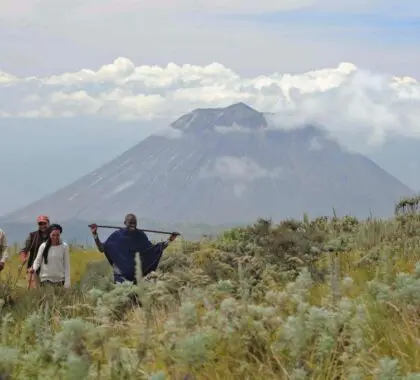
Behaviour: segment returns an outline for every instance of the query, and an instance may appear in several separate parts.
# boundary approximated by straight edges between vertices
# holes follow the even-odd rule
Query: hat
[[[48,223],[49,223],[49,219],[48,216],[42,215],[41,215],[37,217],[37,223],[43,223],[41,222]]]

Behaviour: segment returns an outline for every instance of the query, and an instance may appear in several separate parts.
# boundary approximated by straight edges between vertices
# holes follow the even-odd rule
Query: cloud
[[[420,28],[414,24],[396,28],[383,20],[391,15],[392,23],[410,22],[420,10],[418,3],[402,0],[395,5],[377,0],[344,0],[339,2],[330,0],[236,1],[183,0],[176,2],[165,0],[152,1],[117,0],[23,0],[19,1],[1,0],[0,5],[0,45],[2,69],[19,75],[46,75],[76,70],[80,67],[95,67],[121,56],[145,64],[162,66],[170,62],[204,65],[216,61],[246,76],[279,70],[283,72],[307,71],[315,68],[335,66],[339,61],[347,61],[376,70],[415,75],[419,74],[417,41]]]
[[[178,139],[183,137],[184,135],[182,131],[178,129],[173,128],[169,126],[163,126],[165,127],[160,127],[155,131],[151,135],[157,136],[164,137],[168,139]]]
[[[327,88],[317,89],[298,90],[296,87],[290,90],[285,98],[290,106],[284,106],[279,110],[280,112],[272,117],[273,124],[280,125],[284,128],[292,128],[307,124],[317,124],[325,127],[331,135],[338,138],[347,145],[352,139],[354,144],[382,145],[387,137],[399,135],[420,138],[420,84],[413,78],[406,77],[404,78],[390,77],[359,70],[351,70],[343,80],[330,82]]]
[[[233,0],[180,0],[175,2],[170,0],[156,0],[152,2],[144,0],[87,0],[83,1],[67,0],[61,0],[59,5],[55,0],[20,0],[18,4],[15,0],[1,0],[0,5],[0,17],[8,18],[12,17],[21,18],[27,15],[47,15],[53,13],[62,18],[76,14],[114,14],[130,12],[167,11],[172,13],[195,12],[203,13],[208,12],[219,14],[252,14],[268,12],[285,12],[306,9],[321,11],[342,12],[362,12],[375,11],[412,16],[419,8],[416,1],[411,0],[400,0],[397,5],[384,3],[383,0],[342,0],[338,2],[334,0],[262,0],[257,2],[250,0],[244,0],[240,2]]]
[[[233,125],[229,126],[220,126],[216,125],[214,128],[215,131],[221,133],[221,134],[236,133],[240,132],[247,133],[250,131],[249,128],[246,128],[235,123]]]
[[[283,173],[282,168],[270,169],[263,168],[254,161],[248,157],[226,156],[221,156],[201,168],[200,175],[203,178],[209,178],[216,177],[221,179],[239,182],[239,185],[257,180],[261,178],[275,178],[280,177]]]
[[[275,113],[269,119],[275,128],[294,128],[310,123],[324,126],[331,135],[350,145],[380,145],[390,136],[398,135],[420,138],[420,83],[413,77],[397,77],[363,70],[350,63],[341,63],[335,68],[328,68],[296,74],[278,73],[246,77],[218,63],[202,66],[186,64],[181,66],[171,63],[163,67],[155,66],[137,66],[127,58],[118,58],[112,63],[95,70],[85,69],[76,72],[44,77],[19,77],[0,71],[0,117],[15,117],[38,118],[85,116],[121,120],[157,121],[168,122],[196,108],[225,106],[242,101],[261,111]],[[226,132],[226,126],[218,126],[221,133]]]
[[[233,194],[237,197],[241,197],[245,196],[249,185],[255,181],[264,178],[278,178],[286,176],[284,169],[279,167],[272,169],[262,167],[256,162],[248,157],[240,156],[220,156],[200,168],[199,177],[205,179],[212,179],[217,178],[222,180],[232,187]]]
[[[240,2],[233,0],[180,0],[176,2],[168,0],[156,0],[152,2],[143,0],[96,0],[76,1],[64,0],[60,1],[60,8],[58,8],[54,0],[21,0],[18,5],[16,1],[8,0],[3,0],[0,4],[0,13],[5,16],[16,16],[31,12],[35,13],[49,11],[57,11],[57,9],[65,9],[75,12],[110,13],[133,11],[161,10],[163,9],[178,12],[192,11],[207,12],[230,13],[249,13],[275,11],[287,11],[311,7],[312,8],[330,10],[346,10],[350,9],[355,10],[368,9],[381,3],[377,0],[342,0],[339,5],[334,0],[262,0],[257,2],[250,0],[244,0]]]

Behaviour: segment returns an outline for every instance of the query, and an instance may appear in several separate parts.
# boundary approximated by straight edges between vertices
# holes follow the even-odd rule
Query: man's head
[[[130,213],[126,215],[124,220],[124,224],[127,228],[131,230],[135,230],[137,227],[137,219],[135,215]]]
[[[50,222],[48,216],[42,215],[41,215],[37,217],[37,219],[38,227],[40,232],[46,232],[48,229],[50,225]]]

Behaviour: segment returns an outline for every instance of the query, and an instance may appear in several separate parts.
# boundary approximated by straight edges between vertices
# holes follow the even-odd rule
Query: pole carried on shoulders
[[[180,236],[181,234],[182,233],[176,232],[171,232],[158,230],[144,229],[137,229],[144,232],[145,232],[170,235]],[[114,229],[121,229],[124,227],[105,225],[95,225],[99,228]],[[94,225],[92,224],[91,224],[87,226],[90,228]]]

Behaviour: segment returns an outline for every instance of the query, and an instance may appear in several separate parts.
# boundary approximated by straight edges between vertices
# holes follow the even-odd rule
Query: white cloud
[[[216,177],[225,180],[229,180],[238,182],[241,184],[254,181],[264,177],[269,178],[277,178],[283,174],[283,171],[280,167],[273,170],[263,168],[254,161],[248,157],[225,156],[221,156],[201,168],[200,175],[203,178],[207,178]]]
[[[326,10],[365,10],[380,4],[378,0],[341,0],[338,5],[336,1],[330,0],[262,0],[257,2],[250,0],[244,0],[239,2],[236,0],[179,0],[175,2],[170,0],[157,0],[153,1],[141,0],[93,0],[79,1],[61,0],[58,8],[55,0],[21,0],[18,2],[11,0],[3,0],[0,4],[0,14],[4,16],[13,16],[17,17],[23,14],[40,13],[44,11],[55,12],[66,9],[68,11],[76,12],[101,13],[114,13],[132,11],[168,10],[177,12],[192,11],[209,12],[232,13],[247,13],[281,11],[295,10],[310,7]]]
[[[202,166],[199,173],[199,177],[207,179],[212,178],[218,178],[226,181],[232,188],[233,194],[237,197],[244,197],[249,186],[254,181],[264,178],[279,178],[285,175],[283,168],[279,167],[272,169],[262,167],[256,162],[248,157],[242,156],[220,156],[213,160]]]
[[[153,134],[151,135],[164,137],[170,139],[177,139],[183,137],[183,133],[181,130],[173,128],[169,126],[164,126],[166,127],[159,127],[156,131],[152,133]]]
[[[380,145],[385,141],[387,136],[396,135],[410,136],[420,138],[420,85],[414,78],[401,78],[389,77],[360,70],[356,70],[344,77],[344,80],[333,83],[326,89],[305,91],[294,88],[290,93],[290,107],[283,107],[278,114],[273,117],[274,123],[280,123],[284,127],[295,127],[307,123],[315,123],[326,127],[332,136],[339,138],[345,143],[352,139],[358,140],[359,144]]]
[[[222,107],[241,100],[261,111],[276,113],[271,119],[281,128],[293,128],[306,123],[322,124],[334,137],[344,140],[372,144],[381,144],[387,136],[395,134],[407,136],[420,137],[420,84],[415,78],[387,76],[362,70],[349,63],[342,63],[337,67],[297,74],[285,74],[275,73],[252,77],[244,77],[217,62],[206,66],[169,64],[165,67],[151,66],[136,66],[129,59],[119,58],[112,63],[95,70],[86,69],[76,72],[40,78],[32,77],[16,77],[4,72],[0,73],[0,90],[2,94],[0,105],[0,117],[18,116],[32,118],[48,117],[97,116],[125,120],[172,120],[193,109],[203,107]]]
[[[261,111],[276,113],[270,117],[276,128],[294,128],[307,123],[322,125],[335,137],[348,146],[381,145],[389,135],[400,135],[420,138],[420,83],[414,78],[389,76],[362,70],[349,63],[342,63],[335,68],[329,68],[298,74],[274,73],[252,77],[245,77],[218,63],[202,66],[186,64],[181,66],[171,63],[164,67],[154,66],[137,66],[127,58],[118,58],[113,63],[101,67],[97,70],[85,69],[76,72],[46,77],[17,77],[0,71],[0,91],[2,98],[0,105],[0,117],[16,117],[39,118],[84,116],[123,120],[172,120],[196,108],[226,106],[240,100]],[[220,133],[226,132],[226,126],[217,126]]]
[[[250,131],[249,128],[246,128],[235,123],[233,125],[229,126],[220,126],[216,125],[214,128],[215,131],[220,133],[223,134],[232,133],[236,133],[240,132],[247,133]]]

